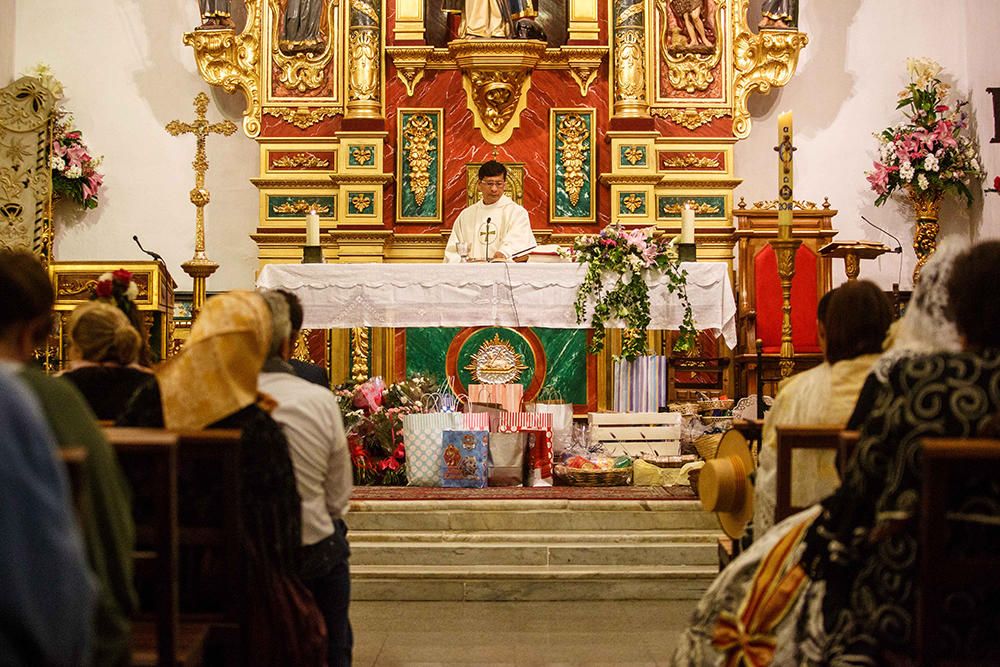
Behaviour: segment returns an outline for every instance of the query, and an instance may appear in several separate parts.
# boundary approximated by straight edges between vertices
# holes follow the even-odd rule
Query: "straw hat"
[[[754,464],[746,438],[739,431],[729,430],[722,438],[715,458],[707,461],[701,472],[698,484],[699,496],[704,509],[717,514],[723,531],[731,538],[738,539],[742,536],[753,513],[753,485],[750,478],[754,470]]]

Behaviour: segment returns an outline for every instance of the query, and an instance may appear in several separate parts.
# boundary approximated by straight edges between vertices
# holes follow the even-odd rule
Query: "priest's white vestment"
[[[523,207],[517,204],[508,195],[503,195],[495,203],[488,205],[481,200],[463,210],[459,215],[452,229],[445,251],[445,262],[457,262],[462,261],[456,245],[460,242],[469,243],[469,260],[484,260],[492,258],[498,251],[508,259],[531,250],[537,245],[531,229],[527,212]]]

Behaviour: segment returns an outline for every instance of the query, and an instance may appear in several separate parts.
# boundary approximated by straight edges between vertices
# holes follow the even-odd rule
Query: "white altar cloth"
[[[303,303],[305,328],[395,327],[524,326],[555,328],[589,328],[589,318],[578,324],[573,304],[586,271],[581,264],[564,263],[415,264],[409,263],[357,264],[266,264],[258,279],[258,287],[293,291]],[[730,349],[736,346],[736,307],[727,265],[721,262],[689,262],[682,265],[687,274],[689,296],[697,329],[719,331]],[[678,298],[667,290],[665,279],[650,284],[651,329],[678,330],[684,313]],[[607,326],[622,327],[622,322],[609,322]]]

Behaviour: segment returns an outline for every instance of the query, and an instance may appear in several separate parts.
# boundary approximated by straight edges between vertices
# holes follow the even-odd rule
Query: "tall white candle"
[[[684,204],[681,213],[681,228],[680,243],[691,244],[695,243],[695,211],[690,202]]]
[[[306,218],[306,246],[320,246],[320,238],[319,215],[313,208],[308,214]]]

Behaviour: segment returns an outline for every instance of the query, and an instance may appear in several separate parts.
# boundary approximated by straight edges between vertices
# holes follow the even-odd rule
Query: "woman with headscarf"
[[[236,291],[209,298],[192,327],[191,335],[181,353],[156,368],[155,379],[138,391],[118,424],[159,427],[177,431],[222,428],[241,429],[241,472],[247,588],[244,600],[247,646],[242,650],[250,665],[325,665],[326,636],[322,618],[310,593],[298,578],[298,555],[301,542],[301,502],[297,491],[287,441],[279,425],[268,414],[274,402],[258,393],[257,380],[270,347],[271,325],[270,312],[263,298],[252,292]],[[181,502],[192,497],[202,509],[215,505],[204,501],[217,486],[217,480],[206,479],[181,465]]]
[[[60,375],[75,384],[100,420],[115,420],[124,410],[129,400],[138,388],[148,381],[151,371],[138,363],[142,342],[141,337],[124,314],[115,306],[99,301],[91,301],[76,308],[71,315],[66,330],[69,340],[68,357],[71,363]]]
[[[925,437],[973,437],[993,429],[1000,406],[1000,293],[982,288],[1000,283],[1000,242],[987,242],[958,255],[946,284],[949,309],[963,344],[963,352],[942,352],[900,359],[890,370],[862,427],[858,446],[844,473],[842,486],[818,505],[786,519],[724,570],[703,599],[674,659],[677,664],[717,664],[720,660],[753,664],[840,665],[915,664],[915,602],[920,593],[918,538],[922,486],[921,443]],[[977,665],[976,657],[1000,654],[1000,639],[994,629],[1000,624],[1000,608],[981,591],[965,591],[956,605],[946,606],[939,631],[942,653]],[[1000,549],[1000,492],[995,479],[967,478],[962,492],[949,500],[949,507],[967,508],[954,529],[960,537],[975,529],[978,548]]]

